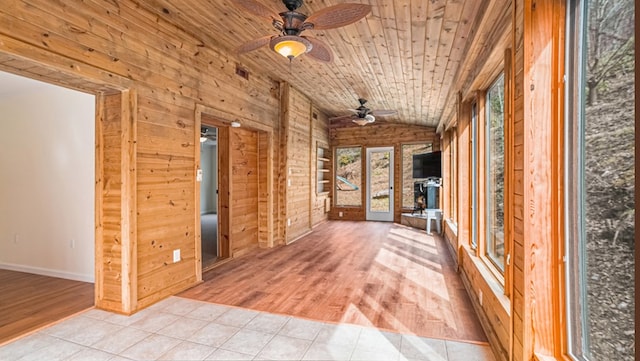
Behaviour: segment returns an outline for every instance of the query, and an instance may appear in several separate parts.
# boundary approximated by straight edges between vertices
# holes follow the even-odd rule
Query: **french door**
[[[394,212],[393,171],[394,147],[379,147],[377,148],[368,148],[366,162],[367,181],[366,194],[366,219],[374,221],[387,221],[392,222],[394,218]]]

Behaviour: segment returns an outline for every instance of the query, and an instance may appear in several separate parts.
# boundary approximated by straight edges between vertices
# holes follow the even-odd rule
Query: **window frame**
[[[458,216],[457,213],[458,203],[457,184],[458,181],[457,176],[458,174],[457,169],[458,160],[457,159],[457,145],[458,147],[457,131],[456,127],[452,127],[449,132],[450,133],[449,146],[449,175],[450,179],[449,186],[450,200],[449,198],[450,219],[453,224],[457,225]]]
[[[507,103],[511,101],[511,96],[507,87],[507,79],[508,73],[507,64],[502,64],[484,90],[477,93],[476,97],[470,104],[469,114],[471,126],[470,147],[471,162],[470,181],[471,196],[470,203],[470,220],[471,230],[469,245],[474,254],[479,258],[489,271],[500,284],[504,291],[505,295],[509,295],[508,285],[510,261],[510,247],[508,243],[508,207],[507,203],[508,191],[509,171],[507,142],[508,136],[506,127],[508,122]],[[492,259],[486,255],[487,243],[487,183],[488,179],[487,170],[487,92],[500,77],[504,77],[505,107],[503,111],[505,126],[504,189],[505,196],[504,203],[504,269],[499,268]]]
[[[478,126],[479,119],[478,104],[478,98],[470,105],[470,111],[471,133],[470,139],[471,157],[471,174],[470,178],[471,186],[471,200],[470,204],[471,208],[471,228],[470,247],[478,256],[478,249],[479,243],[478,234],[478,217],[479,197],[478,193],[479,189],[478,162],[478,146],[479,141]]]
[[[484,239],[481,256],[485,261],[490,263],[495,269],[499,273],[504,276],[507,264],[506,229],[506,224],[505,205],[507,168],[506,159],[506,142],[505,121],[506,111],[505,72],[501,71],[492,81],[484,93],[484,136],[482,140],[484,153],[482,157],[484,160],[483,174],[484,182],[483,190],[484,196],[483,209],[486,211],[482,220],[484,224]],[[491,215],[489,211],[489,202],[490,198],[488,196],[489,190],[496,190],[492,186],[490,174],[490,167],[491,147],[490,136],[491,120],[490,118],[491,108],[489,95],[490,91],[502,80],[503,100],[502,117],[503,139],[503,185],[502,189],[503,195],[503,201],[502,205],[503,217],[502,223],[503,237],[502,241],[504,250],[502,266],[489,253],[490,228],[488,223]]]
[[[364,162],[362,156],[364,152],[363,146],[357,145],[355,146],[337,146],[333,148],[333,176],[334,178],[332,190],[332,194],[334,201],[334,208],[360,208],[364,207],[364,198],[362,188],[363,180],[366,175],[363,174],[363,164]],[[356,185],[359,187],[360,196],[359,198],[360,204],[339,204],[338,189],[338,183],[335,179],[338,175],[338,168],[339,164],[338,151],[341,149],[358,149],[360,153],[360,161],[358,162],[360,166],[360,184]]]

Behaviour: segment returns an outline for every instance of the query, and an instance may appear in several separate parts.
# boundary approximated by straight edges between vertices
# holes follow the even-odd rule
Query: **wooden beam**
[[[522,232],[524,236],[524,302],[519,310],[523,317],[522,330],[514,330],[522,335],[524,359],[553,359],[563,355],[557,341],[565,330],[557,329],[560,325],[556,320],[560,306],[559,302],[562,288],[559,283],[563,268],[562,253],[558,250],[563,241],[556,229],[562,224],[562,213],[557,211],[562,193],[561,187],[563,150],[561,140],[562,128],[563,60],[563,42],[565,2],[560,0],[544,2],[524,0],[524,80],[523,84],[524,110],[523,116],[524,138],[524,202],[527,206]]]
[[[130,313],[137,309],[137,264],[136,195],[136,143],[137,95],[135,90],[122,91],[121,112],[121,143],[120,147],[121,155],[121,182],[123,186],[121,190],[121,199],[122,209],[121,213],[122,269],[122,311]]]

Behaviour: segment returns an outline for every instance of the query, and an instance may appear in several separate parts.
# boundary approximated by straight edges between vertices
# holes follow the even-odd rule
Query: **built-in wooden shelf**
[[[317,161],[317,188],[316,190],[317,194],[325,194],[329,192],[330,185],[331,161],[329,157],[329,149],[319,145],[318,144],[316,157]]]

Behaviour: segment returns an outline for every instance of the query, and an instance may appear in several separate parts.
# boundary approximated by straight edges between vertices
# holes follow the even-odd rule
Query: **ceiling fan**
[[[354,113],[354,114],[347,115],[330,118],[329,120],[334,122],[352,119],[351,120],[355,123],[361,126],[375,122],[375,116],[382,116],[393,115],[397,113],[396,111],[392,110],[379,110],[373,111],[365,106],[368,100],[361,98],[358,99],[360,105],[357,109],[348,109]]]
[[[371,5],[351,3],[339,4],[322,9],[309,16],[296,11],[303,4],[303,0],[281,0],[288,10],[279,14],[255,0],[236,0],[235,3],[245,10],[255,15],[272,20],[273,27],[279,31],[280,35],[268,35],[248,42],[235,49],[238,54],[249,52],[268,44],[271,49],[291,60],[300,55],[306,53],[314,59],[326,62],[331,62],[333,58],[332,54],[326,45],[316,38],[299,35],[305,30],[321,30],[337,28],[351,24],[365,17],[371,10]]]
[[[200,138],[200,143],[204,143],[208,140],[216,141],[217,139],[217,131],[214,129],[209,128],[205,126],[201,127]]]

